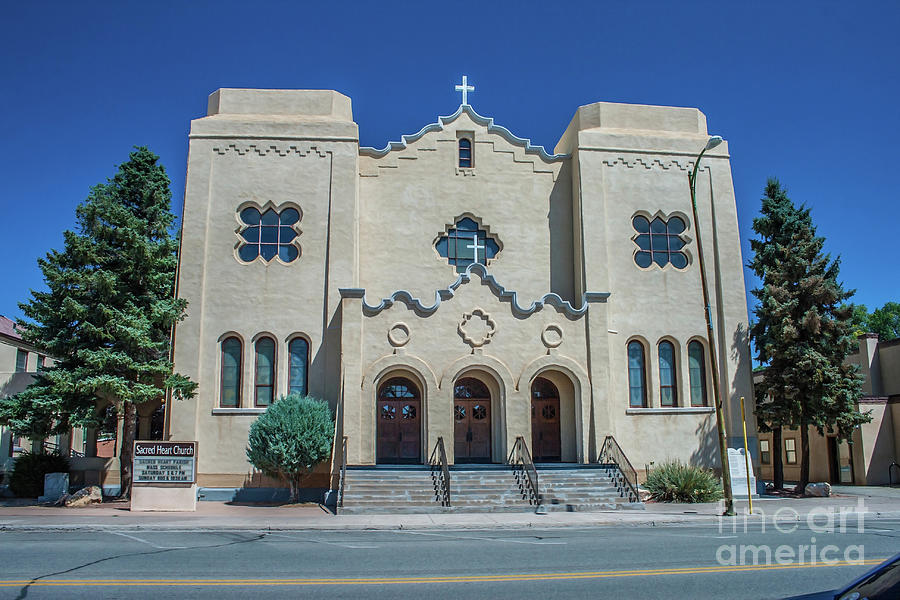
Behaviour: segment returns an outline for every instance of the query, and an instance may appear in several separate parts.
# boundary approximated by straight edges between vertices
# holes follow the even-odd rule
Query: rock
[[[638,487],[639,502],[648,502],[651,498],[651,491]]]
[[[64,505],[67,507],[78,507],[87,506],[93,503],[98,503],[102,502],[102,490],[97,486],[88,486],[71,495],[67,496],[64,501]]]
[[[47,473],[44,477],[44,494],[38,498],[38,502],[56,502],[62,497],[68,493],[69,483],[69,473]]]
[[[825,482],[821,483],[808,483],[804,491],[805,495],[809,496],[824,497],[829,497],[831,494],[831,487],[829,483]]]

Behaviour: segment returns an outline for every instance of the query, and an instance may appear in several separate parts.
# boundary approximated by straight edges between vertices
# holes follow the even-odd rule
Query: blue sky
[[[173,182],[173,209],[180,215],[186,165],[189,120],[204,116],[208,94],[220,87],[333,88],[351,97],[362,145],[380,147],[457,109],[460,95],[452,90],[464,72],[476,88],[469,101],[478,112],[551,151],[579,104],[604,101],[699,107],[707,116],[709,130],[729,140],[745,263],[749,257],[748,240],[767,176],[778,176],[794,200],[808,204],[829,252],[842,257],[842,279],[870,309],[890,300],[900,301],[900,271],[896,249],[900,211],[895,147],[900,131],[898,64],[900,53],[900,2],[854,2],[582,2],[335,2],[332,7],[310,2],[24,2],[6,3],[0,29],[0,201],[7,226],[0,238],[3,284],[0,290],[0,315],[21,317],[17,304],[43,284],[36,260],[62,243],[62,231],[74,227],[74,209],[92,186],[112,175],[134,145],[147,145],[160,156]],[[757,282],[745,271],[748,289]]]

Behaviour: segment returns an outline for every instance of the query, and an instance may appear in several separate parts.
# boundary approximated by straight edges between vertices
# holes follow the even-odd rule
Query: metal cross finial
[[[474,91],[476,87],[467,85],[467,76],[463,74],[462,79],[462,85],[455,85],[455,90],[462,92],[462,105],[468,105],[467,96],[468,91]]]

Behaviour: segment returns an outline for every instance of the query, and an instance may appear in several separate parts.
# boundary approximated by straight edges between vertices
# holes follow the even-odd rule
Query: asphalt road
[[[78,531],[0,532],[0,598],[248,598],[310,597],[315,598],[566,598],[575,597],[651,599],[688,598],[745,599],[778,598],[839,587],[900,550],[900,521],[879,521],[867,523],[863,532],[853,524],[844,532],[822,533],[803,526],[785,534],[768,525],[764,534],[758,524],[747,531],[693,526],[663,527],[608,527],[587,529],[303,532],[299,531]],[[815,544],[816,565],[811,565],[808,547],[802,564],[795,558],[778,563],[774,554],[779,545],[798,551]],[[824,559],[863,559],[866,564],[822,566]],[[762,546],[770,547],[773,554],[767,562]],[[755,545],[758,557],[742,548]]]

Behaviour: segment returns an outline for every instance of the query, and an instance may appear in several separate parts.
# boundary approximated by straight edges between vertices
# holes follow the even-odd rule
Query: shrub
[[[43,495],[45,474],[61,472],[68,473],[70,468],[67,458],[56,452],[47,454],[43,453],[32,453],[26,451],[16,458],[13,469],[9,478],[9,490],[19,498],[31,498]]]
[[[716,501],[722,499],[723,494],[720,482],[713,472],[699,467],[687,465],[678,461],[668,461],[653,469],[648,476],[644,486],[651,494],[651,498],[658,501],[691,503]]]
[[[281,478],[289,483],[292,504],[298,502],[301,479],[311,472],[315,465],[330,457],[334,428],[334,423],[331,411],[326,402],[298,394],[291,394],[276,401],[251,425],[246,455],[251,464],[268,476]]]

